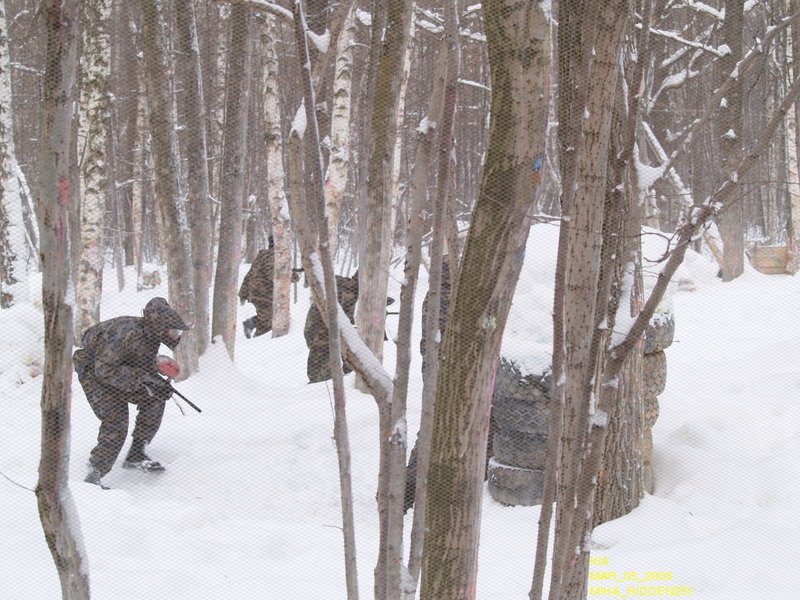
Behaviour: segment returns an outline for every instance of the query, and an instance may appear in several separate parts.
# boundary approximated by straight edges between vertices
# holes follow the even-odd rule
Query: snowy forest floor
[[[168,598],[175,600],[290,598],[333,600],[346,599],[337,462],[332,436],[333,416],[329,384],[307,384],[303,329],[309,293],[300,286],[292,312],[292,331],[286,337],[245,339],[239,327],[234,362],[219,342],[201,358],[200,372],[174,386],[204,410],[199,414],[178,400],[169,402],[162,428],[148,450],[167,467],[160,475],[123,471],[119,463],[105,479],[108,491],[83,483],[86,460],[96,438],[98,424],[77,381],[73,378],[70,485],[88,558],[93,598],[121,600]],[[800,423],[796,414],[800,385],[800,278],[783,275],[766,276],[749,269],[735,282],[723,284],[705,259],[691,254],[680,275],[694,282],[695,291],[675,291],[676,342],[668,349],[668,379],[654,433],[655,491],[631,514],[596,529],[590,596],[658,596],[658,586],[681,587],[682,595],[704,600],[785,600],[797,598],[794,551],[800,532]],[[42,533],[34,494],[39,456],[42,337],[42,315],[37,301],[0,311],[0,507],[1,600],[27,600],[60,597],[58,577]],[[482,600],[526,599],[531,580],[539,508],[502,506],[484,494],[477,596]],[[352,447],[358,563],[361,597],[370,597],[379,535],[375,497],[378,463],[377,408],[372,398],[353,389],[353,374],[346,376],[348,420]],[[502,351],[524,357],[531,347],[546,348],[549,330],[531,338],[530,327],[550,328],[548,260],[534,261],[543,244],[551,244],[556,236],[535,227],[514,307],[536,315],[533,323],[510,322]],[[123,314],[138,315],[149,298],[166,294],[166,281],[154,290],[136,293],[134,272],[126,271],[127,289],[104,291],[103,319]],[[420,378],[415,377],[410,387],[409,444],[413,444],[418,426]],[[386,343],[385,365],[393,372],[395,356],[392,341]],[[399,297],[399,274],[390,281],[390,296]],[[239,309],[239,322],[255,312],[250,304]],[[389,315],[387,328],[391,337],[398,317]],[[419,354],[414,352],[412,372],[420,372]],[[422,280],[418,307],[427,284]],[[413,343],[418,348],[419,325]]]

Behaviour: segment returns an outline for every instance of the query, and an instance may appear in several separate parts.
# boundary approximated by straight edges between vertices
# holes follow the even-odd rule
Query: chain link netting
[[[770,129],[796,84],[794,2],[696,2],[327,1],[82,0],[71,23],[57,2],[0,0],[0,186],[0,267],[4,403],[24,402],[24,414],[2,429],[0,471],[23,488],[36,488],[41,449],[60,444],[96,587],[109,597],[210,598],[354,598],[355,589],[378,598],[436,597],[424,572],[439,568],[471,588],[458,598],[495,597],[508,577],[529,586],[534,567],[539,505],[557,503],[554,521],[564,528],[563,499],[582,496],[580,452],[603,401],[614,407],[589,502],[588,528],[629,513],[658,483],[650,458],[676,322],[667,294],[656,307],[646,303],[668,254],[703,203],[734,183],[720,210],[688,239],[729,281],[740,274],[748,257],[770,254],[772,273],[791,270],[797,161],[796,124],[792,114]],[[59,395],[63,439],[38,421],[44,379],[68,382]],[[620,327],[647,309],[651,312],[630,345],[617,344]],[[618,388],[612,399],[601,398],[603,376],[616,368]],[[477,561],[481,514],[494,529]],[[56,314],[69,351],[50,346]],[[53,224],[47,205],[65,208],[65,223]],[[558,597],[584,597],[585,578]],[[524,516],[508,519],[497,511],[512,506]],[[62,261],[66,279],[47,269]],[[562,546],[549,547],[556,567]],[[545,587],[576,584],[553,578]]]

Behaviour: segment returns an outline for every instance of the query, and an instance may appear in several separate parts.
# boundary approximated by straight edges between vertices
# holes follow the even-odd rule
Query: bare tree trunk
[[[104,238],[106,199],[108,189],[109,129],[110,122],[108,88],[110,68],[110,37],[109,32],[110,2],[106,0],[87,0],[83,2],[84,8],[84,21],[80,112],[79,157],[82,179],[82,193],[79,198],[80,229],[80,259],[77,266],[76,283],[76,298],[75,335],[79,340],[85,330],[100,321],[100,303],[103,285],[103,272],[105,245]]]
[[[406,238],[407,249],[404,273],[404,284],[401,289],[398,325],[396,383],[401,393],[407,394],[408,373],[410,357],[411,329],[414,316],[413,311],[421,256],[423,224],[422,213],[426,204],[428,182],[430,171],[429,165],[433,155],[433,140],[435,132],[433,128],[420,128],[418,143],[409,198],[410,206]],[[424,506],[427,496],[427,478],[432,429],[433,403],[435,396],[435,378],[438,371],[438,359],[433,351],[428,369],[433,371],[433,375],[424,374],[422,406],[420,421],[420,429],[416,443],[417,459],[416,484],[413,519],[409,551],[408,568],[412,580],[417,583],[421,568],[424,534]],[[431,103],[431,121],[438,121],[432,116],[441,112],[441,93],[434,92]],[[438,319],[431,318],[432,325],[438,324]],[[436,307],[438,315],[438,294],[436,294]],[[429,283],[431,290],[438,290]],[[441,278],[441,267],[439,267],[439,278]]]
[[[393,156],[395,140],[400,80],[396,75],[400,70],[405,49],[411,11],[412,0],[387,0],[382,9],[387,18],[384,28],[377,17],[381,12],[377,2],[373,2],[371,59],[377,61],[373,103],[368,125],[370,149],[368,161],[367,204],[360,225],[364,248],[359,264],[359,298],[356,322],[359,335],[369,349],[382,361],[388,284],[388,272],[393,246],[391,236],[393,215],[391,193]],[[389,435],[380,434],[380,465],[377,497],[380,526],[379,556],[375,571],[375,600],[390,598],[399,588],[399,580],[402,564],[402,547],[397,547],[398,539],[389,540],[389,517],[391,465],[405,464],[405,449],[400,444],[392,443]],[[390,403],[383,405],[379,404],[379,426],[381,432],[393,432],[392,407]],[[363,389],[367,385],[359,378],[356,384]],[[396,502],[403,502],[401,493]]]
[[[188,321],[194,322],[195,316],[194,288],[190,241],[191,235],[181,192],[177,136],[172,108],[173,104],[166,74],[171,73],[167,59],[163,18],[160,0],[142,0],[143,19],[142,32],[149,125],[155,171],[155,191],[156,201],[164,228],[167,257],[169,301]],[[175,353],[180,363],[190,367],[197,364],[197,352],[196,333],[190,330],[185,333]]]
[[[182,102],[183,129],[185,137],[184,145],[186,153],[188,194],[188,214],[191,224],[191,239],[193,276],[195,291],[195,325],[194,332],[198,357],[204,353],[209,345],[210,321],[209,293],[212,277],[212,261],[211,201],[209,193],[208,160],[205,120],[206,112],[194,4],[193,0],[176,0],[175,11],[181,57],[179,62],[183,87]],[[188,373],[196,372],[200,364],[187,365]]]
[[[549,19],[541,5],[503,0],[489,0],[483,7],[491,72],[492,102],[489,143],[481,189],[459,269],[444,337],[435,409],[433,445],[431,454],[425,540],[420,597],[424,600],[475,598],[480,517],[491,396],[501,339],[522,263],[522,254],[530,224],[526,213],[533,205],[545,149],[550,66]]]
[[[250,81],[251,40],[250,35],[251,9],[237,3],[231,10],[231,45],[226,83],[227,95],[223,149],[223,159],[221,197],[220,234],[214,290],[212,337],[221,336],[232,359],[234,354],[237,321],[238,273],[241,256],[242,205],[244,193],[244,161],[246,149],[245,141],[248,122],[248,92]]]
[[[42,294],[45,328],[45,365],[41,402],[42,421],[39,478],[36,493],[42,527],[60,578],[63,600],[87,600],[90,595],[88,573],[80,542],[80,528],[68,484],[68,470],[72,368],[72,310],[65,300],[69,279],[69,259],[67,213],[69,209],[70,185],[69,177],[70,133],[77,55],[76,51],[80,1],[48,0],[41,5],[47,36],[43,93],[43,110],[39,162],[39,194],[36,208],[41,236],[41,251],[43,275]]]
[[[411,13],[411,0],[388,0],[386,4],[387,20],[385,30],[373,18],[373,42],[374,58],[377,62],[377,78],[369,127],[369,172],[366,211],[360,224],[365,246],[359,269],[359,300],[356,321],[359,334],[369,348],[381,359],[385,326],[385,312],[388,283],[388,269],[392,252],[392,241],[390,237],[392,218],[391,203],[391,171],[393,160],[400,79],[395,75],[400,71]],[[379,496],[386,492],[385,487]],[[383,415],[386,421],[389,415]]]
[[[12,96],[5,2],[0,3],[0,309],[9,307],[18,302],[27,302],[29,298],[28,281],[25,257],[29,252],[26,246],[26,235],[22,212],[22,201],[19,182],[15,173],[16,157],[13,135],[12,104]]]
[[[392,254],[392,170],[397,122],[397,112],[401,80],[396,76],[400,71],[405,50],[412,4],[412,0],[392,0],[387,3],[373,1],[372,37],[370,52],[375,75],[372,108],[367,126],[369,150],[366,206],[359,224],[364,244],[359,263],[359,296],[356,323],[359,335],[366,345],[379,359],[383,361],[383,339],[386,321],[386,301],[389,267]],[[380,537],[377,563],[375,567],[375,600],[395,597],[402,561],[402,548],[397,546],[397,539],[389,541],[389,516],[391,463],[400,464],[400,454],[405,468],[405,451],[399,444],[392,444],[390,436],[380,434],[380,469],[378,477],[378,516],[380,524]],[[380,432],[394,431],[391,404],[378,404]],[[363,390],[368,384],[359,376],[355,384]],[[395,501],[402,502],[402,496]]]
[[[583,37],[593,37],[597,19],[583,19],[580,11],[566,10],[564,1],[558,6],[558,73],[559,93],[556,98],[559,126],[559,163],[561,174],[561,227],[559,237],[554,285],[552,381],[553,382],[542,505],[538,526],[536,556],[532,586],[529,596],[531,600],[539,600],[542,596],[554,501],[563,485],[563,478],[560,473],[566,393],[564,376],[566,368],[566,338],[565,334],[566,306],[566,274],[570,253],[570,241],[566,226],[573,212],[579,152],[584,144],[580,126],[589,86],[579,84],[585,80],[585,67],[589,62],[592,50],[590,45],[581,43]]]
[[[124,264],[139,266],[139,228],[141,221],[139,210],[141,206],[141,182],[139,178],[140,155],[141,151],[139,127],[140,121],[140,105],[145,101],[141,98],[142,72],[137,56],[138,47],[135,43],[134,33],[138,26],[130,14],[134,10],[133,3],[122,3],[114,2],[113,7],[112,21],[116,27],[114,35],[118,43],[119,56],[112,69],[112,77],[117,76],[119,99],[112,106],[115,112],[111,119],[116,157],[117,195],[120,207],[124,212],[124,239],[125,257]]]
[[[418,582],[422,565],[425,524],[425,509],[427,502],[427,484],[433,425],[433,414],[439,366],[437,337],[439,330],[442,243],[441,212],[438,203],[433,210],[433,238],[431,242],[431,267],[429,273],[428,309],[430,313],[425,329],[422,333],[426,348],[430,348],[423,376],[422,408],[420,418],[420,428],[416,444],[417,466],[415,481],[414,511],[409,552],[408,569],[413,581]],[[429,111],[418,128],[418,144],[414,165],[411,189],[405,279],[410,288],[417,283],[418,264],[414,267],[414,261],[420,260],[423,231],[423,216],[428,198],[428,185],[432,163],[436,154],[434,150],[437,131],[443,115],[445,87],[447,80],[447,53],[444,49],[440,51],[440,63],[437,69],[440,76],[436,78],[431,95]],[[400,327],[404,320],[403,292],[401,292]],[[398,358],[402,347],[401,327],[398,329]],[[445,37],[442,44],[443,49],[449,39]],[[409,300],[413,300],[414,295],[408,291]],[[438,260],[433,258],[434,253],[438,255]]]
[[[604,231],[618,231],[620,235],[603,235],[602,279],[611,281],[607,304],[603,311],[608,327],[606,339],[611,332],[616,331],[617,315],[624,318],[624,323],[637,316],[641,308],[643,289],[639,240],[642,223],[641,206],[635,193],[636,188],[635,173],[631,173],[635,123],[622,109],[628,104],[621,97],[615,106],[608,158],[608,179],[605,206]],[[606,445],[598,475],[592,522],[593,526],[624,516],[637,506],[643,494],[643,458],[641,452],[643,436],[642,375],[642,344],[639,343],[624,362],[620,374],[613,416],[609,418]],[[603,340],[603,362],[608,341]],[[595,384],[595,395],[599,397],[602,392]]]
[[[330,370],[333,382],[335,417],[334,430],[339,468],[345,554],[345,564],[348,600],[358,600],[358,585],[351,471],[351,456],[345,408],[346,404],[340,343],[338,314],[341,309],[338,303],[332,256],[329,241],[328,220],[325,214],[325,198],[323,186],[323,161],[320,145],[319,131],[315,112],[316,106],[307,41],[307,27],[300,2],[294,4],[295,33],[298,51],[303,67],[303,78],[304,104],[309,132],[308,146],[316,151],[306,153],[312,159],[309,168],[317,185],[312,187],[309,194],[311,214],[319,232],[319,253],[325,287],[325,308],[329,337]]]
[[[598,324],[605,315],[604,309],[610,284],[609,273],[601,271],[603,234],[612,235],[612,230],[606,231],[603,219],[607,184],[607,167],[612,116],[608,108],[612,106],[616,91],[618,68],[617,60],[623,37],[627,0],[604,4],[591,25],[597,30],[586,31],[571,48],[560,46],[560,55],[565,61],[569,50],[576,61],[590,50],[593,54],[578,85],[587,86],[584,105],[571,107],[584,140],[574,156],[574,181],[564,180],[564,189],[575,189],[575,194],[568,224],[568,257],[564,291],[565,399],[559,474],[561,480],[557,495],[556,534],[550,595],[551,600],[581,598],[586,594],[583,585],[588,573],[588,555],[575,566],[574,558],[576,545],[572,529],[582,529],[585,513],[576,513],[567,498],[574,497],[592,404],[594,380],[601,355],[602,341]],[[574,17],[580,22],[583,2],[561,2],[559,20]]]
[[[796,274],[800,269],[800,166],[798,162],[800,158],[800,106],[796,105],[787,120],[787,154],[790,158],[788,172],[789,181],[788,192],[790,200],[789,231],[789,257],[786,271],[791,274]],[[797,81],[800,75],[800,30],[797,25],[792,25],[789,36],[789,55],[792,67],[792,81]],[[789,0],[789,13],[797,13],[800,9],[800,2],[796,0]]]
[[[265,142],[267,170],[267,190],[273,237],[275,241],[275,266],[274,271],[272,336],[277,338],[289,333],[290,323],[291,275],[292,263],[291,248],[293,235],[287,200],[284,189],[285,177],[283,162],[283,145],[281,122],[279,77],[278,79],[279,66],[275,46],[278,30],[274,16],[268,14],[265,18],[267,25],[262,38],[265,67],[264,82],[264,118],[266,131]]]
[[[430,121],[439,124],[431,133],[438,137],[437,156],[437,183],[433,213],[433,233],[430,250],[431,267],[429,281],[427,328],[422,334],[425,338],[427,368],[423,374],[423,405],[419,438],[417,444],[417,465],[414,510],[408,568],[413,581],[418,581],[421,570],[428,488],[427,481],[430,463],[435,395],[439,369],[439,344],[437,338],[440,334],[441,288],[447,206],[450,194],[451,160],[457,103],[457,90],[460,62],[459,22],[457,5],[453,0],[445,3],[445,34],[442,40],[440,54],[443,63],[432,94]],[[457,248],[451,245],[450,265],[454,277]],[[422,207],[415,207],[411,214],[413,220],[419,220]],[[409,235],[409,246],[422,242],[415,236]],[[426,176],[428,170],[417,162],[415,169],[420,168]],[[427,153],[431,150],[423,144],[422,149]],[[430,160],[424,156],[418,156],[418,160]]]
[[[645,217],[643,196],[634,192],[639,189],[634,160],[635,144],[640,112],[640,102],[636,90],[641,89],[645,65],[649,62],[648,31],[647,26],[638,32],[637,61],[629,82],[621,76],[617,101],[614,108],[608,160],[608,175],[605,224],[606,231],[619,231],[619,235],[603,236],[603,265],[612,281],[609,309],[605,311],[609,331],[615,331],[618,313],[627,322],[638,315],[643,301],[644,287],[642,276],[640,234]],[[623,364],[619,379],[614,418],[609,419],[607,444],[601,468],[598,474],[593,526],[624,516],[637,506],[644,494],[643,423],[642,343],[636,345]],[[650,23],[648,0],[645,9],[643,22]]]
[[[719,126],[721,155],[722,159],[721,174],[724,178],[730,176],[731,170],[739,164],[743,151],[743,115],[742,110],[743,78],[736,77],[719,111]],[[730,281],[743,274],[744,264],[744,202],[740,199],[736,199],[720,214],[719,227],[723,242],[722,281]],[[725,0],[725,16],[722,27],[724,40],[730,52],[719,59],[721,68],[725,77],[734,72],[742,58],[744,17],[744,0]]]

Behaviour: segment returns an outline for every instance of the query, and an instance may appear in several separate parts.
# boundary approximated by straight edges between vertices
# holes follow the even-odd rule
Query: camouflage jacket
[[[272,304],[273,296],[274,252],[274,248],[270,248],[260,250],[243,280],[238,293],[240,300],[249,301],[254,304]]]
[[[326,347],[328,343],[328,329],[319,310],[313,301],[308,311],[304,329],[304,336],[308,347]],[[355,305],[358,299],[358,272],[348,278],[336,275],[337,294],[338,300],[350,322],[354,322]]]
[[[145,310],[146,317],[121,316],[101,322],[87,329],[82,338],[82,347],[73,354],[73,363],[80,378],[93,377],[105,384],[129,392],[139,391],[148,378],[159,375],[156,360],[159,348],[162,343],[174,349],[179,340],[168,338],[167,329],[171,327],[188,328],[172,308],[159,305],[158,310],[151,313]]]

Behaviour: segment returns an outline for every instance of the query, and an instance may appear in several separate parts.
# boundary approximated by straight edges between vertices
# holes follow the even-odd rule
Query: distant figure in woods
[[[440,306],[438,327],[439,332],[438,354],[441,358],[442,343],[451,297],[451,284],[449,256],[444,254],[442,261],[442,265],[440,293]],[[410,454],[406,471],[406,482],[404,502],[404,512],[406,512],[413,506],[416,489],[417,457],[416,443]],[[429,304],[430,290],[428,290],[423,301],[421,316],[422,332],[420,343],[420,352],[422,356],[422,372],[424,377],[428,362],[425,334],[429,312]]]
[[[243,280],[238,293],[241,305],[248,301],[255,305],[256,315],[242,322],[246,338],[263,335],[272,329],[273,307],[274,247],[274,239],[270,235],[268,248],[260,250]]]
[[[328,329],[316,304],[312,301],[307,316],[304,328],[304,335],[309,351],[307,365],[307,373],[310,384],[331,379]],[[358,271],[351,277],[335,276],[337,291],[337,299],[352,324],[354,321],[354,313],[359,291],[358,282]],[[345,374],[351,372],[352,367],[345,361],[343,366]]]
[[[157,297],[150,300],[144,308],[142,317],[122,316],[103,321],[87,329],[82,338],[82,348],[75,351],[73,358],[74,367],[89,404],[100,422],[97,444],[90,454],[88,474],[85,481],[103,487],[101,480],[112,468],[124,444],[128,430],[128,403],[136,405],[138,410],[130,448],[122,467],[128,469],[136,469],[148,472],[163,471],[164,467],[146,454],[144,449],[159,430],[166,402],[172,395],[171,384],[159,374],[175,377],[180,372],[177,363],[165,356],[157,356],[161,343],[174,350],[180,341],[182,332],[190,328],[164,298]]]
[[[446,253],[443,257],[440,294],[439,331],[438,355],[441,359],[443,348],[442,344],[451,300],[451,277],[449,257]],[[406,470],[406,483],[404,499],[404,512],[406,512],[413,506],[416,492],[417,458],[416,442],[410,454]],[[427,365],[427,355],[424,334],[429,313],[428,308],[430,289],[424,298],[422,310],[422,329],[423,333],[420,343],[420,351],[423,358],[422,371],[424,376]],[[487,441],[486,465],[488,469],[488,460],[493,456],[493,437],[496,426],[493,417],[490,417],[489,431]]]

